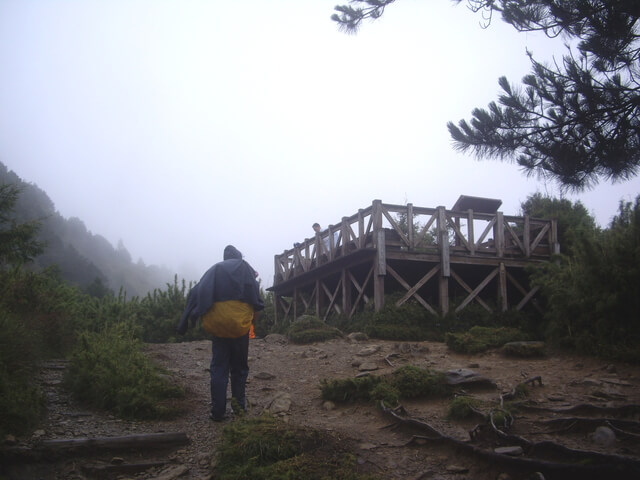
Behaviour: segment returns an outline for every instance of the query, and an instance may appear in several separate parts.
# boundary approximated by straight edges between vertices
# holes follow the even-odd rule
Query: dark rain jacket
[[[177,328],[178,334],[185,334],[190,322],[192,327],[198,319],[208,312],[215,302],[234,300],[241,301],[251,305],[255,311],[264,310],[264,303],[260,295],[259,287],[254,269],[248,263],[242,259],[241,254],[234,248],[230,251],[228,246],[225,250],[225,260],[214,265],[205,273],[201,279],[191,290],[188,296],[186,306]]]

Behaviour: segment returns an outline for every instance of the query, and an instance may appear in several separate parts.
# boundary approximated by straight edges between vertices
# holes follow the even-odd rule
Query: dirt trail
[[[276,395],[289,394],[291,406],[279,415],[288,422],[329,431],[354,445],[357,462],[386,479],[466,479],[495,480],[501,473],[506,478],[525,478],[502,467],[458,454],[452,449],[441,445],[408,443],[411,433],[390,427],[394,424],[371,404],[353,404],[326,408],[320,397],[320,381],[324,378],[348,378],[359,373],[358,363],[372,362],[377,369],[371,373],[382,374],[408,364],[440,370],[470,369],[495,381],[497,389],[469,390],[476,397],[495,404],[499,396],[527,378],[540,375],[544,385],[531,389],[530,398],[540,406],[557,409],[585,403],[602,406],[640,404],[640,367],[563,354],[554,354],[541,359],[511,359],[494,352],[470,356],[451,353],[444,344],[431,342],[407,343],[372,340],[356,343],[343,339],[310,345],[295,345],[278,342],[271,337],[252,340],[250,346],[250,373],[247,388],[250,415],[259,415]],[[222,425],[208,420],[210,341],[147,345],[145,349],[149,357],[167,369],[170,375],[187,390],[187,397],[180,403],[186,413],[173,421],[129,422],[79,405],[65,393],[60,383],[65,363],[49,363],[42,368],[41,381],[48,400],[48,414],[42,427],[28,443],[34,444],[38,439],[95,437],[168,432],[185,432],[191,441],[188,445],[165,450],[141,453],[123,452],[62,458],[55,462],[20,470],[8,478],[74,479],[93,478],[87,466],[123,462],[164,461],[168,464],[136,473],[107,478],[174,479],[211,479],[211,464]],[[516,415],[517,434],[535,441],[552,439],[571,447],[619,455],[640,456],[640,443],[617,440],[607,447],[595,444],[589,432],[570,432],[547,435],[535,420],[559,415],[527,412]],[[446,435],[466,441],[476,421],[460,422],[446,420],[450,399],[412,400],[403,404],[411,416],[419,417]]]

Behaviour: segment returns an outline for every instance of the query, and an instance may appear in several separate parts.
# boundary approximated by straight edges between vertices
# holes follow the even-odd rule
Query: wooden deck
[[[530,288],[524,268],[532,263],[549,261],[552,255],[559,252],[555,220],[536,219],[525,216],[508,216],[499,211],[481,212],[469,208],[459,212],[460,206],[476,206],[484,210],[496,210],[501,201],[461,196],[453,209],[384,204],[379,199],[350,217],[343,217],[341,222],[275,256],[273,285],[269,290],[274,292],[277,322],[312,312],[323,319],[332,314],[351,316],[368,304],[377,310],[383,307],[386,293],[401,292],[396,304],[400,305],[413,298],[433,314],[446,314],[452,308],[459,312],[475,300],[487,310],[515,308],[519,310],[532,303],[537,290]]]

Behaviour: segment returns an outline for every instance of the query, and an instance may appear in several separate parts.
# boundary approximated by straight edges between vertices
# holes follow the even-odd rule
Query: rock
[[[528,480],[545,480],[545,479],[544,475],[540,472],[535,472],[528,477]]]
[[[517,342],[511,342],[504,344],[501,350],[504,354],[517,357],[537,357],[544,356],[545,352],[545,343],[538,341],[519,341]]]
[[[18,443],[16,438],[14,435],[8,434],[6,434],[4,440],[4,445],[11,446],[13,446],[17,444]]]
[[[113,465],[120,465],[124,463],[125,462],[124,458],[120,457],[113,457],[110,462]]]
[[[591,440],[595,443],[600,446],[606,447],[610,447],[614,445],[616,441],[616,437],[615,433],[611,428],[603,426],[599,426],[590,436]]]
[[[45,435],[45,431],[41,429],[37,430],[35,430],[32,435],[35,438],[37,438],[41,437]]]
[[[496,388],[495,382],[486,377],[482,376],[476,372],[466,369],[456,369],[454,370],[450,370],[445,373],[445,381],[450,385],[460,385],[484,387]]]
[[[523,454],[523,450],[522,447],[518,446],[508,446],[506,447],[499,447],[494,449],[494,452],[498,454],[513,456],[518,456]]]
[[[496,480],[512,480],[512,477],[507,473],[500,473],[496,478]]]
[[[253,376],[254,378],[262,380],[271,380],[275,378],[276,378],[276,376],[267,372],[259,372]]]
[[[358,359],[354,359],[351,364],[352,367],[356,368],[360,366],[363,363],[362,360]]]
[[[163,470],[158,476],[153,479],[156,480],[173,480],[183,475],[189,471],[189,468],[185,465],[173,465]]]
[[[329,411],[334,410],[336,407],[335,403],[331,401],[324,401],[322,405],[323,409]]]
[[[286,392],[277,392],[271,400],[265,410],[273,414],[288,412],[290,409],[292,403],[290,394]]]
[[[376,448],[378,446],[372,443],[364,442],[359,445],[359,448],[363,450],[370,450]]]
[[[605,367],[605,369],[607,372],[608,373],[613,374],[617,373],[617,369],[615,365],[611,364]]]
[[[347,340],[354,343],[368,340],[369,338],[365,333],[361,332],[353,332],[348,335],[347,336]]]
[[[287,338],[283,335],[279,334],[270,334],[266,336],[265,335],[264,340],[265,342],[271,344],[284,344],[288,343],[288,342]]]
[[[468,365],[467,368],[479,368],[479,364],[477,363],[472,363]]]
[[[364,362],[358,367],[359,371],[364,372],[372,371],[377,370],[379,368],[376,363],[372,362]]]
[[[356,354],[356,355],[361,356],[369,356],[374,354],[381,350],[381,346],[379,345],[371,345],[367,347],[366,347],[357,353]]]
[[[449,473],[466,473],[470,470],[468,468],[461,466],[451,464],[453,465],[448,465],[445,470]]]

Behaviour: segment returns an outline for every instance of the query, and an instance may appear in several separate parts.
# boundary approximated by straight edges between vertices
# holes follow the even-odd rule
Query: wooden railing
[[[536,219],[528,216],[506,216],[502,212],[490,213],[480,213],[469,210],[463,212],[447,210],[443,207],[429,208],[406,205],[383,204],[380,200],[374,200],[371,206],[361,210],[349,217],[343,217],[339,224],[331,225],[324,231],[275,256],[274,286],[340,258],[365,249],[375,250],[384,259],[385,251],[403,251],[414,253],[438,255],[442,261],[443,275],[448,276],[448,265],[451,258],[480,257],[523,259],[547,259],[559,250],[555,220]],[[379,273],[384,274],[383,267]]]

